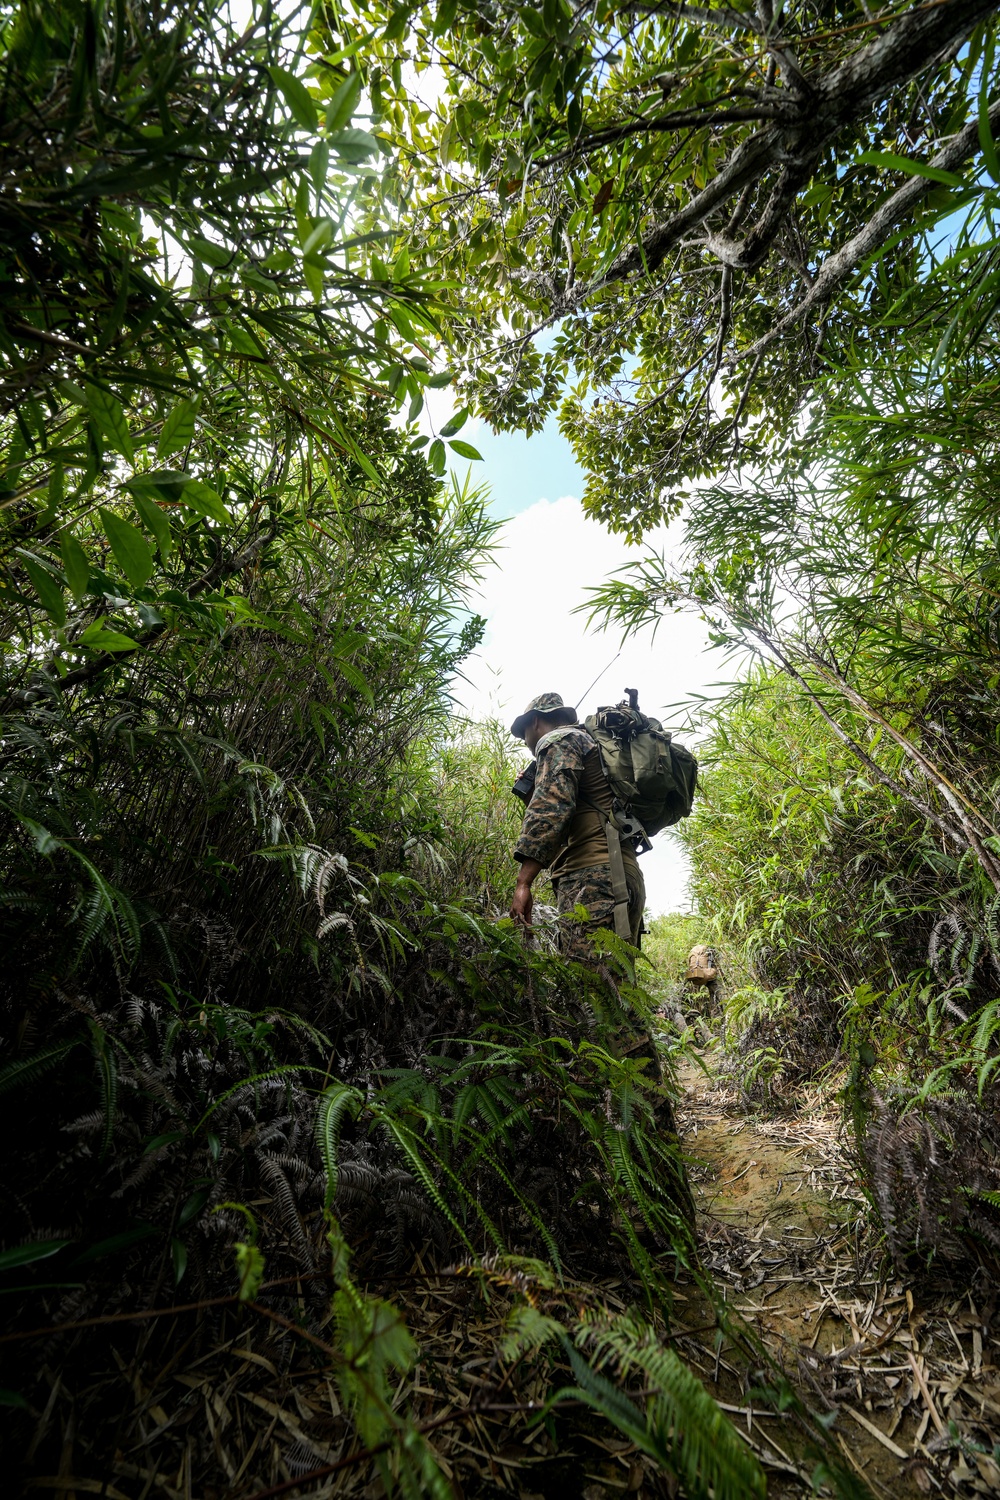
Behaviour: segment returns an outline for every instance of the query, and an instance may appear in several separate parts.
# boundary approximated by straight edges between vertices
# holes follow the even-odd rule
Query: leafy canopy
[[[585,504],[607,524],[635,535],[672,512],[679,481],[711,472],[737,454],[754,457],[788,423],[826,356],[871,321],[870,312],[920,276],[934,227],[981,192],[979,156],[995,171],[994,6],[978,0],[871,8],[851,0],[823,7],[703,6],[668,0],[575,7],[561,0],[539,6],[452,0],[398,4],[343,6],[335,35],[347,42],[383,28],[367,49],[366,82],[381,135],[397,145],[400,162],[383,184],[390,201],[406,208],[411,262],[445,267],[460,283],[450,317],[469,396],[495,425],[535,431],[555,408],[589,475]]]

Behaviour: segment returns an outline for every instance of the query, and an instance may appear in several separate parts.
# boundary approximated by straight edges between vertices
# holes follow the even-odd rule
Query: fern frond
[[[0,1095],[23,1085],[32,1083],[54,1067],[79,1045],[82,1039],[78,1037],[55,1045],[34,1053],[27,1057],[14,1060],[0,1069]]]
[[[337,1190],[338,1176],[339,1139],[344,1117],[349,1114],[356,1119],[364,1102],[364,1097],[357,1088],[335,1081],[321,1095],[317,1111],[315,1131],[326,1180],[324,1207],[329,1211]]]
[[[759,1464],[703,1385],[672,1349],[661,1344],[652,1329],[633,1313],[608,1319],[604,1327],[587,1329],[586,1338],[598,1355],[612,1354],[623,1379],[641,1371],[646,1386],[657,1392],[647,1403],[644,1450],[674,1468],[689,1494],[723,1500],[744,1500],[748,1496],[764,1497],[767,1487]]]

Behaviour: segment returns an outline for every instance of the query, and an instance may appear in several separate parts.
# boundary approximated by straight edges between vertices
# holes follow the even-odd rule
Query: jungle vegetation
[[[640,1448],[670,1494],[763,1495],[762,1469],[670,1341],[672,1276],[699,1272],[681,1158],[648,1079],[615,1045],[623,1018],[653,1011],[649,977],[611,936],[596,969],[569,966],[502,919],[512,818],[503,733],[451,725],[449,685],[483,630],[468,603],[497,531],[461,432],[468,411],[529,432],[556,409],[590,476],[585,504],[607,524],[637,537],[688,502],[687,564],[648,563],[595,595],[595,609],[629,630],[688,606],[759,663],[712,715],[704,799],[688,832],[700,902],[748,976],[778,1069],[802,1067],[782,1015],[806,1017],[825,1060],[846,1060],[858,1155],[893,1255],[996,1265],[997,902],[995,373],[997,102],[991,5],[705,8],[678,3],[229,5],[228,0],[24,0],[0,5],[0,503],[2,927],[0,1094],[7,1151],[0,1270],[9,1311],[3,1419],[18,1459],[68,1390],[87,1389],[61,1427],[86,1422],[111,1456],[119,1432],[84,1373],[119,1358],[117,1318],[184,1306],[183,1348],[281,1326],[328,1360],[351,1475],[409,1495],[451,1493],[429,1435],[452,1417],[442,1389],[428,1410],[398,1287],[431,1263],[507,1308],[493,1356],[505,1402],[588,1409]],[[721,1306],[716,1312],[763,1401],[788,1412],[817,1483],[852,1492],[817,1415]],[[454,391],[455,413],[430,439],[416,426],[428,387]],[[602,1275],[628,1288],[624,1312],[593,1293]],[[215,1482],[208,1436],[188,1488]],[[911,1183],[921,1183],[919,1224],[903,1210]]]

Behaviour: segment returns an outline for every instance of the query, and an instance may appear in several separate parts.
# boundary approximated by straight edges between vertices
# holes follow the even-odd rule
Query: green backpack
[[[691,814],[697,784],[697,759],[683,746],[676,743],[658,721],[639,712],[637,690],[627,689],[627,699],[615,706],[602,707],[585,721],[585,726],[599,747],[603,768],[616,803],[641,825],[646,835],[653,835]]]

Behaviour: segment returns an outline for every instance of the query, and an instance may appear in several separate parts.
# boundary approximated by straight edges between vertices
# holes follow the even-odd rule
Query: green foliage
[[[599,4],[483,5],[474,0],[338,5],[328,45],[365,38],[364,63],[379,134],[400,151],[395,170],[383,180],[386,202],[406,205],[410,264],[446,268],[455,365],[469,400],[500,428],[534,431],[556,410],[588,476],[585,502],[592,515],[634,536],[677,511],[682,483],[779,448],[827,358],[851,351],[861,365],[894,359],[897,323],[880,320],[922,282],[933,241],[959,211],[996,212],[996,187],[987,177],[1000,117],[994,51],[996,19],[988,5],[871,8],[848,0],[822,10]],[[424,79],[432,66],[437,83],[429,104]]]
[[[408,865],[425,885],[443,895],[460,890],[479,897],[484,912],[497,916],[508,906],[514,867],[513,854],[524,809],[510,791],[525,762],[525,749],[511,740],[505,727],[494,719],[473,725],[457,719],[442,733],[414,747],[409,764],[414,802],[429,811],[428,825],[407,847]]]
[[[763,1473],[688,1367],[684,1365],[674,1350],[664,1347],[651,1328],[633,1313],[615,1317],[605,1314],[585,1320],[577,1341],[589,1347],[598,1358],[611,1355],[622,1378],[638,1375],[646,1392],[645,1420],[631,1401],[621,1396],[608,1381],[577,1358],[570,1361],[581,1383],[581,1393],[641,1448],[675,1470],[691,1496],[729,1495],[764,1496],[766,1489]]]
[[[696,945],[712,943],[711,925],[702,914],[672,913],[658,916],[651,921],[643,938],[642,951],[649,960],[651,967],[647,982],[664,1001],[676,1001],[683,985],[689,953]]]
[[[5,492],[0,537],[0,613],[21,665],[22,688],[40,680],[57,691],[118,667],[115,655],[156,646],[165,631],[198,643],[221,629],[265,624],[250,578],[280,565],[289,537],[301,546],[347,510],[391,508],[397,526],[429,535],[437,524],[436,483],[408,433],[389,438],[385,418],[400,380],[417,391],[429,375],[422,342],[435,331],[434,284],[417,275],[366,276],[349,223],[378,177],[376,141],[344,128],[359,100],[343,59],[320,58],[302,7],[285,20],[266,10],[246,28],[223,0],[103,8],[23,0],[0,25],[0,69],[10,231],[0,261],[0,467]],[[395,231],[386,215],[365,243],[389,244]],[[319,121],[326,101],[334,102],[335,128]]]
[[[1,1127],[30,1146],[5,1162],[5,1270],[24,1276],[13,1318],[61,1323],[180,1298],[232,1301],[291,1330],[330,1325],[329,1358],[358,1441],[407,1497],[447,1491],[414,1412],[399,1409],[401,1380],[419,1354],[399,1309],[365,1287],[430,1248],[446,1262],[462,1251],[488,1282],[486,1253],[546,1257],[535,1279],[555,1296],[574,1257],[623,1284],[648,1317],[588,1324],[569,1295],[555,1345],[587,1399],[695,1492],[760,1493],[759,1469],[696,1379],[663,1345],[672,1271],[697,1268],[684,1166],[670,1123],[671,1084],[651,1077],[650,1058],[622,1054],[622,1028],[647,1026],[654,1006],[627,947],[611,935],[591,966],[569,966],[500,919],[513,821],[509,746],[497,730],[446,737],[450,682],[483,631],[468,602],[497,530],[478,490],[443,478],[448,452],[471,459],[459,411],[428,445],[412,431],[426,387],[445,388],[451,372],[434,368],[453,283],[400,228],[405,187],[381,128],[387,91],[363,46],[340,46],[318,8],[237,18],[221,0],[106,7],[26,0],[0,17],[0,71],[8,236],[0,250],[0,605],[7,647],[0,659]],[[518,1351],[549,1358],[547,1331],[523,1316]]]

